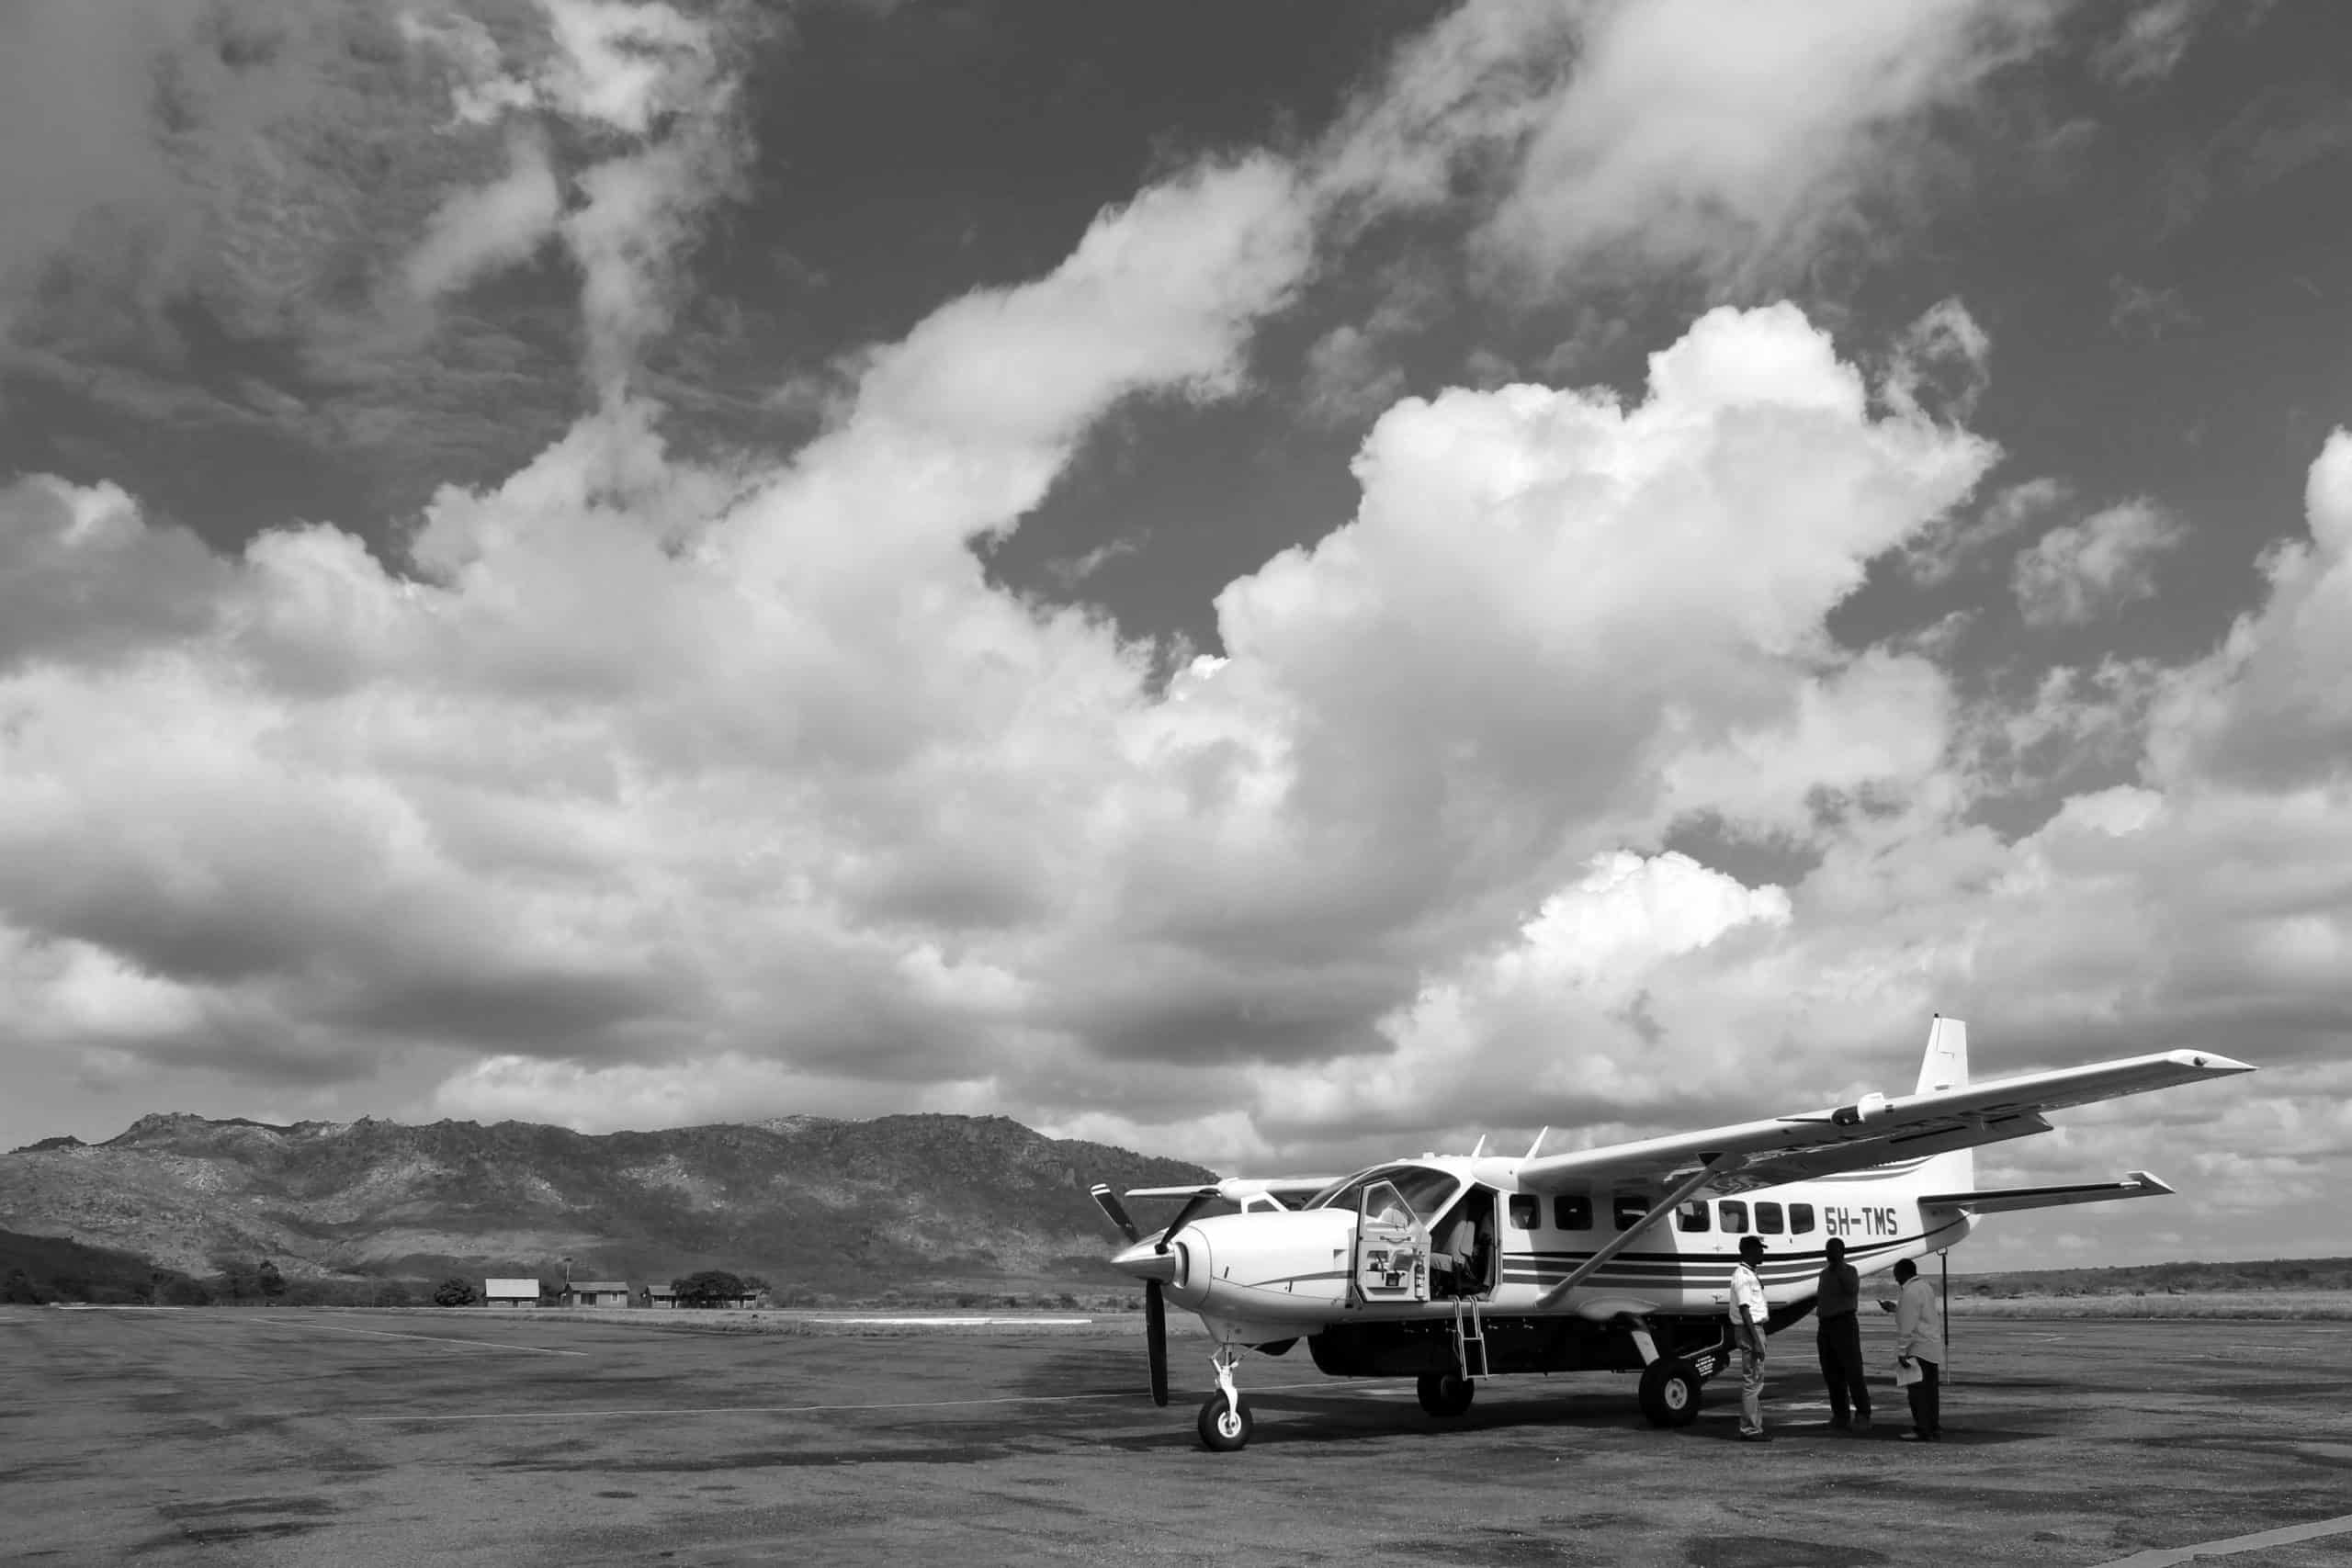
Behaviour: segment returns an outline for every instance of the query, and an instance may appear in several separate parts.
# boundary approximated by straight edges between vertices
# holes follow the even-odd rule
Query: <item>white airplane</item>
[[[1696,1418],[1702,1385],[1734,1360],[1726,1301],[1740,1237],[1756,1233],[1768,1244],[1761,1272],[1774,1332],[1809,1312],[1829,1237],[1844,1238],[1848,1260],[1866,1276],[1957,1244],[1988,1213],[2165,1194],[2174,1190],[2143,1171],[2106,1184],[1978,1190],[1973,1182],[1975,1147],[2052,1130],[2044,1112],[2256,1069],[2228,1057],[2184,1049],[1971,1084],[1964,1022],[1936,1017],[1915,1092],[1901,1099],[1869,1093],[1851,1104],[1577,1152],[1517,1158],[1435,1155],[1382,1164],[1341,1179],[1227,1179],[1213,1186],[1132,1189],[1127,1198],[1185,1200],[1174,1220],[1147,1237],[1106,1185],[1092,1194],[1130,1243],[1112,1263],[1144,1281],[1151,1392],[1167,1404],[1165,1302],[1196,1313],[1213,1337],[1216,1386],[1197,1418],[1202,1442],[1219,1452],[1243,1448],[1253,1424],[1234,1376],[1243,1348],[1280,1355],[1304,1337],[1319,1371],[1337,1376],[1418,1376],[1422,1408],[1442,1417],[1468,1410],[1479,1379],[1502,1373],[1638,1370],[1640,1406],[1654,1424],[1681,1426]],[[1218,1199],[1239,1211],[1200,1217]]]

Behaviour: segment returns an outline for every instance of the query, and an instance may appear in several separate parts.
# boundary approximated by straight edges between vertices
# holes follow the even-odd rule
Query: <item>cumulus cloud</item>
[[[2154,569],[2158,558],[2185,537],[2181,525],[2152,502],[2141,498],[2107,508],[2077,523],[2052,529],[2015,559],[2011,582],[2028,624],[2043,626],[2083,624],[2155,593]]]
[[[9,680],[6,920],[19,947],[80,943],[160,987],[144,1018],[202,1020],[110,1047],[352,1072],[373,1053],[435,1043],[631,1077],[640,1099],[717,1052],[789,1064],[793,1081],[924,1082],[949,1058],[1003,1095],[1083,1110],[1114,1060],[1168,1065],[1172,1106],[1228,1094],[1190,1064],[1319,1058],[1364,1047],[1430,964],[1492,939],[1619,833],[1687,807],[1786,818],[1809,789],[1858,787],[1918,765],[1868,735],[1939,700],[1921,670],[1865,662],[1842,674],[1819,623],[1872,556],[1966,493],[1991,448],[1955,431],[1871,413],[1861,376],[1792,310],[1715,314],[1656,358],[1645,403],[1521,387],[1403,404],[1367,442],[1357,521],[1232,586],[1219,604],[1227,651],[1149,696],[1148,659],[1074,611],[1045,615],[988,587],[966,545],[1033,506],[1100,412],[1141,389],[1232,389],[1252,322],[1289,296],[1310,260],[1286,175],[1262,160],[1195,171],[1104,215],[1060,269],[1029,286],[960,299],[869,358],[846,422],[751,490],[674,460],[629,407],[605,410],[493,493],[445,493],[411,547],[421,578],[399,580],[334,528],[276,531],[188,582],[195,620],[162,623],[148,654],[99,665],[51,648]],[[1713,744],[1771,764],[1668,775],[1667,757]],[[155,530],[105,494],[73,503],[119,512],[118,550],[159,549]],[[453,1078],[447,1105],[521,1080],[504,1067]],[[1734,579],[1702,569],[1736,547],[1749,566]],[[52,501],[44,549],[73,531]]]
[[[111,483],[82,488],[38,475],[0,489],[0,671],[40,657],[109,661],[199,632],[209,624],[228,569],[184,529],[149,527],[132,499]]]
[[[2337,430],[2310,469],[2304,500],[2309,540],[2290,540],[2266,552],[2260,564],[2269,590],[2262,606],[2239,619],[2212,657],[2169,675],[2160,693],[2150,755],[2164,774],[2209,774],[2249,784],[2305,788],[2342,779],[2352,745],[2352,434]]]

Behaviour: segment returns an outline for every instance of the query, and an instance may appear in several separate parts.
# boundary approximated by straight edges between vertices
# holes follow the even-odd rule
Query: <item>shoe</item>
[[[1851,1429],[1852,1424],[1851,1420],[1845,1416],[1833,1416],[1827,1424],[1830,1428],[1838,1430],[1847,1430]]]
[[[1770,1434],[1762,1431],[1749,1432],[1743,1431],[1738,1434],[1739,1440],[1746,1442],[1768,1443],[1773,1440]]]
[[[1858,1434],[1868,1432],[1871,1428],[1871,1418],[1867,1414],[1855,1416],[1851,1429]]]

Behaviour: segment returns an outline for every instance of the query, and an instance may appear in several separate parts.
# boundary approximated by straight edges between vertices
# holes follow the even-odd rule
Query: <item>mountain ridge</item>
[[[1184,1184],[1215,1179],[1205,1168],[1085,1141],[1050,1139],[1007,1117],[911,1113],[860,1121],[810,1116],[594,1134],[534,1122],[262,1122],[164,1111],[144,1115],[104,1143],[49,1138],[0,1156],[0,1225],[127,1252],[193,1275],[267,1256],[290,1278],[422,1279],[449,1273],[545,1273],[571,1256],[575,1276],[661,1279],[710,1266],[762,1273],[782,1289],[853,1294],[912,1284],[1010,1287],[1116,1281],[1102,1261],[1114,1242],[1087,1188]]]

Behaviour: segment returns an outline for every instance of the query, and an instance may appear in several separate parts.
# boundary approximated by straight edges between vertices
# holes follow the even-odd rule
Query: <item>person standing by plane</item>
[[[1738,1435],[1743,1441],[1766,1442],[1772,1440],[1764,1427],[1760,1404],[1765,1374],[1766,1350],[1765,1325],[1770,1312],[1758,1271],[1766,1249],[1759,1235],[1745,1235],[1739,1243],[1740,1263],[1732,1269],[1730,1293],[1734,1337],[1742,1353],[1741,1427]]]
[[[1918,1274],[1915,1261],[1906,1258],[1895,1263],[1898,1363],[1906,1368],[1917,1365],[1920,1378],[1908,1385],[1907,1395],[1915,1429],[1901,1436],[1909,1440],[1939,1441],[1941,1437],[1939,1404],[1940,1367],[1946,1356],[1942,1306],[1930,1281]]]
[[[1844,1261],[1845,1243],[1834,1236],[1826,1243],[1826,1262],[1816,1281],[1815,1309],[1819,1361],[1832,1408],[1831,1427],[1863,1432],[1870,1430],[1871,1407],[1863,1365],[1858,1317],[1860,1279],[1856,1269]]]

